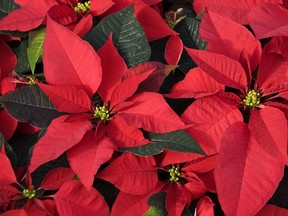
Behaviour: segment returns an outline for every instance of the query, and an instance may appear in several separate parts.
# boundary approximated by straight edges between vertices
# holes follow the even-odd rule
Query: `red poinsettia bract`
[[[193,3],[193,8],[196,12],[198,14],[202,12],[207,8],[229,19],[241,24],[247,24],[249,23],[248,19],[248,15],[251,10],[258,4],[265,2],[278,3],[282,3],[282,0],[248,0],[250,1],[244,0],[233,1],[225,0],[194,0]]]
[[[199,68],[191,70],[183,81],[175,85],[171,93],[174,97],[183,95],[198,98],[195,102],[191,104],[181,116],[184,122],[193,126],[188,130],[200,143],[203,148],[209,154],[219,152],[219,161],[215,171],[215,176],[217,191],[222,208],[227,215],[254,215],[259,211],[273,194],[283,174],[283,168],[287,161],[287,121],[285,117],[287,108],[286,96],[287,90],[287,81],[286,70],[288,62],[281,54],[274,51],[270,44],[276,41],[269,42],[262,51],[259,42],[255,40],[251,33],[242,26],[218,15],[208,10],[204,16],[199,30],[205,32],[210,28],[210,33],[201,35],[208,43],[208,51],[186,49],[188,53],[197,64]],[[259,67],[256,80],[253,73],[259,63]],[[198,84],[194,85],[188,85],[189,81]],[[258,53],[262,54],[260,61]],[[223,85],[227,86],[223,92]],[[267,189],[262,190],[263,186]]]
[[[17,60],[16,56],[5,42],[5,41],[0,38],[0,51],[1,49],[0,56],[0,95],[3,95],[15,89],[16,85],[15,83],[11,82],[12,78],[8,76],[10,76],[16,66]],[[10,116],[6,110],[4,109],[6,108],[0,106],[0,131],[6,140],[10,139],[14,132],[15,132],[17,125],[17,120]]]
[[[64,25],[72,30],[76,33],[82,36],[89,31],[92,26],[92,16],[97,16],[103,13],[108,9],[114,4],[112,0],[99,1],[95,0],[87,1],[83,3],[76,0],[45,0],[41,1],[35,0],[31,0],[29,1],[17,1],[21,6],[20,8],[15,10],[11,12],[5,17],[0,21],[0,29],[5,30],[16,31],[14,30],[23,31],[27,31],[35,29],[42,24],[45,24],[47,16],[48,15],[55,21],[62,25]]]
[[[79,181],[71,181],[75,174],[70,168],[60,167],[53,169],[47,174],[38,188],[33,186],[31,177],[29,171],[25,175],[25,181],[18,182],[9,160],[4,151],[4,144],[0,154],[0,162],[1,166],[0,177],[0,209],[6,212],[2,215],[44,215],[72,215],[72,213],[78,215],[85,213],[85,215],[93,215],[97,214],[104,215],[109,215],[109,209],[101,194],[94,189],[88,192]],[[54,191],[58,190],[54,195],[45,195],[45,191]]]
[[[151,69],[138,72],[143,69],[141,65],[131,70],[127,70],[124,60],[120,56],[113,44],[111,36],[98,52],[100,58],[90,45],[72,32],[48,18],[46,37],[44,43],[44,68],[46,80],[49,85],[43,84],[37,84],[50,99],[58,111],[68,113],[52,121],[43,138],[38,141],[34,148],[29,167],[31,173],[40,165],[56,158],[66,152],[71,167],[84,185],[89,189],[92,185],[94,177],[100,165],[109,160],[114,150],[120,147],[131,147],[150,143],[144,137],[139,128],[158,133],[163,133],[185,128],[184,124],[165,101],[162,95],[152,92],[135,93],[140,83],[146,79],[153,71]],[[102,101],[93,102],[92,97],[97,89]]]
[[[116,159],[107,167],[96,176],[97,177],[113,183],[120,191],[120,192],[113,206],[111,214],[115,215],[119,214],[124,215],[143,215],[148,210],[147,199],[153,194],[162,191],[166,192],[166,208],[170,216],[182,215],[181,214],[185,207],[189,207],[192,201],[198,199],[204,195],[207,189],[200,176],[213,170],[217,159],[217,155],[205,158],[197,159],[180,166],[180,164],[171,164],[163,166],[156,165],[153,157],[141,157],[133,155],[129,153],[125,153]],[[161,182],[157,175],[157,169],[161,174],[165,173],[168,178]]]
[[[248,16],[249,24],[252,27],[253,31],[258,39],[271,37],[276,36],[288,36],[288,2],[284,0],[282,4],[282,2],[273,1],[275,2],[265,2],[260,4],[253,7]]]

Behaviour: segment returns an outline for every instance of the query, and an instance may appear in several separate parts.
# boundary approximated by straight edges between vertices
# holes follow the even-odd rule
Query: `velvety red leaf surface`
[[[43,55],[44,69],[46,80],[50,85],[60,85],[64,86],[71,85],[84,89],[90,98],[95,93],[101,83],[102,73],[101,64],[100,59],[92,47],[85,41],[72,32],[48,18],[46,34],[44,42],[44,51]]]
[[[112,183],[122,192],[137,195],[142,195],[147,193],[151,191],[155,188],[158,181],[157,172],[155,165],[155,161],[154,161],[153,157],[142,157],[136,156],[130,153],[123,153],[120,157],[116,159],[107,167],[96,176],[97,177]]]
[[[26,213],[24,209],[19,209],[15,210],[10,210],[3,213],[2,212],[2,216],[28,216]]]
[[[0,81],[1,81],[6,77],[7,77],[11,74],[15,67],[17,63],[17,59],[16,56],[8,45],[0,38],[0,51],[1,49],[0,56]]]
[[[80,37],[82,37],[92,28],[93,24],[93,16],[92,18],[91,14],[89,14],[83,17],[81,17],[81,19],[76,23],[72,24],[72,26],[71,30]],[[67,27],[69,27],[68,25]]]
[[[65,115],[66,116],[61,116],[54,120],[52,122],[48,128],[46,134],[38,141],[33,150],[29,166],[29,171],[32,173],[36,168],[42,164],[55,159],[67,150],[78,143],[82,138],[86,132],[92,129],[92,123],[88,120],[90,116],[80,116],[73,120],[69,120],[69,116]]]
[[[9,114],[4,108],[1,112],[0,110],[0,131],[4,137],[6,139],[4,140],[9,140],[11,138],[15,131],[17,127],[18,121],[11,116]]]
[[[55,195],[53,195],[56,205],[58,211],[61,216],[82,215],[91,216],[100,215],[106,216],[110,215],[108,207],[104,199],[100,193],[96,189],[92,188],[89,192],[87,190],[80,182],[76,181],[71,181],[66,183],[65,183]]]
[[[52,86],[39,83],[37,84],[47,97],[48,97],[59,112],[78,113],[88,112],[92,109],[91,108],[92,103],[89,97],[83,89],[80,89],[73,86]]]
[[[177,33],[171,29],[168,25],[163,19],[155,10],[148,6],[142,3],[139,3],[135,5],[135,13],[136,17],[140,23],[140,24],[143,28],[149,42],[150,41],[156,40],[170,35],[177,35]]]
[[[87,189],[91,189],[92,185],[94,181],[94,177],[98,170],[101,165],[106,162],[110,159],[115,149],[117,149],[114,143],[107,137],[103,137],[99,139],[95,140],[95,131],[91,130],[85,134],[83,138],[78,144],[67,151],[67,158],[71,167],[76,174],[80,181]]]
[[[45,177],[40,186],[40,188],[42,188],[48,190],[56,190],[60,188],[64,183],[69,181],[73,178],[75,174],[70,168],[62,167],[57,167],[50,171]]]
[[[129,124],[133,124],[137,127],[149,131],[157,133],[164,133],[176,130],[184,129],[185,127],[184,123],[180,119],[177,115],[168,105],[164,99],[163,96],[157,93],[148,92],[144,92],[136,95],[130,100],[136,103],[132,106],[118,113],[118,115],[122,117]]]
[[[168,166],[166,165],[181,163],[189,161],[198,159],[203,157],[203,155],[192,153],[177,152],[166,150],[164,150],[160,155],[159,153],[155,159],[158,166],[163,167]]]
[[[208,172],[214,169],[216,164],[217,164],[218,158],[219,157],[218,154],[217,154],[206,157],[203,157],[198,159],[192,160],[189,162],[187,162],[181,170],[182,171],[186,172],[203,173]]]
[[[15,188],[15,187],[8,184],[2,184],[1,182],[0,189],[0,199],[3,200],[7,199],[8,200],[15,195],[20,193],[22,193]]]
[[[288,29],[287,31],[288,26],[287,21],[288,23],[288,12],[287,8],[284,7],[279,4],[283,2],[279,2],[275,2],[267,3],[263,3],[256,6],[252,9],[248,16],[249,24],[252,27],[253,31],[258,39],[271,37],[274,36],[288,36]]]
[[[0,184],[4,184],[2,185],[14,183],[17,181],[16,178],[14,171],[12,168],[9,158],[2,152],[0,152]]]
[[[100,1],[102,0],[93,0],[95,1],[91,1],[90,12],[93,16],[98,16],[102,14],[110,8],[115,4],[114,1],[110,0]]]
[[[29,30],[37,28],[38,26],[42,24],[46,16],[47,12],[52,6],[57,4],[58,3],[54,0],[31,0],[21,8],[15,10],[11,12],[5,17],[0,21],[0,30],[7,30],[16,31],[14,30],[23,31],[29,31]]]
[[[1,80],[0,85],[0,93],[3,95],[7,94],[8,92],[12,91],[16,88],[17,84],[15,81],[16,80],[12,77],[8,76]],[[0,69],[0,74],[1,72],[1,67]]]
[[[221,206],[227,216],[237,215],[241,216],[254,215],[264,206],[274,193],[283,175],[284,165],[283,163],[271,156],[261,147],[259,145],[251,134],[247,124],[240,122],[236,122],[226,130],[223,138],[221,148],[219,154],[219,161],[215,169],[215,178],[218,196]]]
[[[275,92],[274,88],[278,88],[287,82],[288,78],[287,70],[288,64],[288,59],[282,56],[279,52],[275,53],[273,49],[275,49],[275,44],[280,43],[279,46],[283,46],[283,44],[281,44],[281,41],[277,41],[271,40],[271,43],[269,43],[265,46],[263,50],[259,67],[259,70],[257,78],[257,82],[259,86],[259,88],[263,90],[263,95],[269,94],[274,91]]]
[[[211,10],[225,17],[241,24],[248,24],[248,20],[247,17],[250,10],[256,5],[262,2],[275,2],[282,3],[282,1],[280,0],[241,0],[237,1],[223,0],[195,0],[193,3],[193,8],[196,12],[198,14],[202,12],[206,7]]]
[[[183,45],[182,41],[178,35],[174,35],[170,36],[167,42],[165,49],[165,55],[164,55],[166,62],[170,65],[177,65],[180,59],[183,49]]]
[[[272,38],[271,39],[268,44],[267,46],[269,47],[270,52],[281,55],[287,59],[288,57],[288,53],[287,49],[288,45],[288,38],[284,36],[276,36]]]
[[[183,80],[177,83],[173,86],[170,94],[168,94],[164,95],[170,98],[198,98],[207,96],[212,95],[218,92],[219,91],[223,91],[224,93],[224,85],[219,83],[212,78],[201,69],[202,68],[197,67],[192,69],[188,72]]]
[[[46,209],[43,209],[44,207],[41,200],[39,199],[35,199],[32,205],[29,205],[25,206],[25,211],[27,215],[28,216],[46,216],[47,214],[47,213]]]
[[[14,0],[15,3],[21,6],[25,5],[26,4],[30,1],[32,0]]]
[[[207,196],[202,197],[197,203],[196,210],[196,215],[199,216],[214,216],[214,210],[213,208],[215,205],[211,199]]]
[[[126,193],[120,191],[116,198],[111,210],[111,216],[116,216],[121,215],[125,216],[136,215],[142,215],[148,210],[150,206],[147,203],[147,199],[153,194],[157,192],[162,188],[163,184],[163,183],[159,181],[156,186],[155,189],[150,192],[143,195],[134,195]]]
[[[188,207],[191,201],[192,197],[192,195],[189,190],[182,186],[180,186],[176,184],[171,184],[166,191],[166,196],[165,205],[168,212],[170,216],[176,216],[181,215],[182,212],[186,205]]]
[[[50,215],[57,216],[59,216],[59,214],[57,210],[56,205],[54,200],[50,200],[46,199],[48,200],[43,200],[42,202],[45,207],[45,208]]]
[[[244,68],[246,62],[242,63],[243,59],[243,51],[248,56],[249,64],[251,69],[250,73],[255,70],[258,65],[260,59],[261,51],[262,51],[260,41],[256,40],[252,33],[245,27],[228,19],[217,14],[210,10],[206,10],[204,15],[201,21],[199,32],[201,39],[207,41],[207,50],[211,52],[215,52],[221,54],[223,54],[233,59],[237,60],[241,63]]]
[[[203,180],[196,181],[196,179],[194,179],[192,180],[186,177],[184,178],[188,181],[190,181],[184,185],[185,189],[189,189],[187,190],[190,191],[190,197],[192,201],[200,198],[207,192],[207,188],[206,187],[202,181]]]
[[[77,15],[73,9],[67,5],[54,5],[49,9],[48,14],[51,19],[61,25],[67,25],[71,23],[76,21],[77,19]]]
[[[243,68],[239,62],[224,55],[200,50],[185,48],[190,56],[201,69],[213,78],[218,82],[227,86],[238,89],[244,89],[247,83],[246,73]]]
[[[127,67],[124,60],[120,55],[114,45],[112,39],[112,35],[110,35],[108,39],[104,44],[104,45],[97,50],[97,52],[101,60],[102,69],[103,73],[102,72],[102,77],[103,83],[102,81],[98,89],[98,92],[101,97],[102,100],[106,102],[110,100],[111,96],[117,85],[119,85],[122,80],[122,77],[124,73],[127,69]],[[110,60],[113,59],[113,61]]]
[[[287,216],[288,214],[288,210],[284,208],[279,207],[271,204],[268,204],[264,206],[256,215],[257,216],[273,216],[271,215],[280,216]]]
[[[198,99],[188,107],[185,111],[181,116],[181,119],[188,125],[194,126],[187,129],[191,136],[198,141],[201,147],[207,155],[218,153],[223,135],[228,127],[234,123],[238,121],[243,121],[243,117],[241,113],[238,108],[238,103],[234,99],[232,94],[225,93],[225,97],[227,98],[228,102],[223,101],[223,99],[218,95],[216,95]]]
[[[122,148],[134,147],[143,145],[149,143],[150,141],[144,138],[142,131],[133,125],[129,124],[123,119],[120,117],[114,117],[112,121],[110,121],[108,126],[107,129],[107,133],[110,138],[114,141],[117,146],[117,147]]]
[[[258,111],[253,112],[250,118],[248,126],[253,136],[257,142],[262,148],[266,150],[268,154],[281,161],[284,163],[288,163],[287,152],[287,121],[283,112],[282,112],[277,108],[270,107],[266,107]]]
[[[125,216],[136,215],[142,215],[149,209],[149,205],[147,203],[147,199],[149,198],[149,194],[139,195],[138,196],[126,193],[124,193],[120,191],[115,201],[111,211],[111,216],[116,216],[121,215]]]

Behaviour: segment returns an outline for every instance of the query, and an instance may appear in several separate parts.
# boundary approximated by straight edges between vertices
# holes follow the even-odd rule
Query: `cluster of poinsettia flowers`
[[[200,216],[216,215],[210,195],[216,193],[223,212],[229,216],[287,214],[287,210],[267,204],[279,185],[287,163],[288,73],[287,35],[288,31],[288,2],[284,0],[256,1],[236,1],[196,0],[188,6],[195,11],[201,21],[196,33],[208,46],[203,50],[186,46],[181,36],[174,29],[187,18],[181,9],[162,14],[165,1],[157,0],[130,1],[106,0],[77,1],[73,0],[17,0],[8,2],[8,6],[20,5],[0,20],[0,131],[4,139],[0,141],[0,214],[9,215],[168,215],[175,216],[194,212]],[[19,77],[14,71],[18,59],[10,47],[23,39],[8,33],[33,31],[45,27],[41,57],[44,75]],[[199,143],[199,149],[193,147],[195,151],[178,152],[180,143],[171,138],[170,148],[164,148],[156,154],[136,155],[131,149],[158,147],[157,140],[148,139],[147,133],[163,135],[183,130]],[[29,160],[25,165],[13,164],[9,155],[9,142],[19,132],[26,134],[35,134],[43,130],[43,134],[32,147]],[[174,84],[169,93],[161,94],[160,90],[167,76],[173,77],[181,63],[181,57],[185,51],[195,64],[185,75],[184,79]],[[64,155],[67,159],[69,166],[52,168],[37,185],[32,175],[42,166]],[[100,192],[93,186],[97,178],[112,183],[118,192],[112,204],[108,206],[105,190]],[[164,48],[164,62],[150,61],[149,57],[154,50],[148,43],[168,37]],[[166,101],[193,97],[193,102],[181,113],[176,113]],[[131,20],[125,21],[125,16],[132,16]],[[132,40],[135,46],[125,45]],[[136,30],[141,32],[133,35]]]

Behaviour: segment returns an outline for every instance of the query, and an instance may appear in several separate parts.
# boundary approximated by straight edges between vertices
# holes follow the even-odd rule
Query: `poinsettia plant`
[[[244,216],[287,215],[287,146],[288,92],[287,15],[287,0],[257,1],[222,1],[124,0],[92,0],[88,1],[72,0],[2,0],[0,7],[0,214],[5,215],[81,216],[86,215],[142,215],[177,216],[186,215],[209,216],[215,215]]]

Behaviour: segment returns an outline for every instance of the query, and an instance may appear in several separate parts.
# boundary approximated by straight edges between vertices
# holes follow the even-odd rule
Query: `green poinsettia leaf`
[[[13,149],[8,142],[5,141],[4,143],[5,149],[6,154],[10,160],[12,167],[16,167],[16,165],[18,161],[17,162],[17,157]]]
[[[17,164],[20,165],[24,165],[28,164],[31,156],[30,148],[36,144],[38,140],[42,137],[45,132],[46,129],[43,129],[33,134],[26,134],[18,133],[18,135],[13,137],[9,141],[9,143],[13,149],[17,157]]]
[[[37,85],[29,85],[15,90],[1,97],[0,98],[0,103],[4,105],[10,115],[11,115],[18,120],[22,122],[28,122],[33,125],[37,127],[44,128],[48,127],[52,120],[56,118],[61,115],[54,106],[45,94],[41,90]]]
[[[134,154],[144,156],[148,156],[155,155],[160,153],[165,149],[167,149],[173,151],[191,153],[205,154],[197,142],[184,130],[177,130],[179,131],[175,131],[163,134],[159,134],[148,132],[146,137],[153,143],[147,144],[142,146],[129,148],[123,148],[119,150],[122,152],[130,152]]]
[[[159,192],[152,195],[148,198],[147,203],[150,207],[151,206],[149,210],[143,215],[145,216],[167,216],[168,214],[168,213],[165,207],[166,192]]]
[[[4,137],[0,131],[0,151],[2,148],[2,146],[5,140]]]
[[[32,31],[29,32],[28,44],[27,53],[28,59],[32,73],[33,75],[34,73],[36,64],[40,57],[42,56],[43,50],[44,36],[45,38],[46,29],[44,28],[40,29],[39,29]]]
[[[17,57],[17,64],[14,70],[20,77],[24,76],[26,74],[31,74],[30,70],[30,66],[29,64],[27,52],[28,44],[28,40],[22,40],[19,46],[15,47],[12,48]]]
[[[157,207],[150,207],[148,211],[143,215],[146,216],[167,216],[166,212],[164,210]]]
[[[133,67],[145,62],[149,60],[151,54],[151,50],[143,29],[136,18],[134,14],[134,7],[130,6],[116,13],[106,17],[96,26],[89,32],[88,32],[84,38],[86,40],[93,46],[95,50],[99,49],[106,41],[112,32],[113,42],[114,44],[120,54],[124,59],[128,67]]]
[[[10,160],[12,167],[15,167],[16,165],[17,159],[16,155],[13,150],[13,149],[5,139],[3,135],[2,134],[1,132],[0,135],[0,151],[2,148],[4,144],[4,148],[7,156]]]
[[[176,25],[175,29],[179,34],[184,46],[191,48],[204,50],[206,47],[206,42],[200,39],[199,36],[199,30],[200,21],[195,18],[188,17],[184,17],[186,18],[180,22],[180,23]],[[187,53],[186,50],[184,50],[179,61],[179,69],[186,74],[189,70],[197,66]]]
[[[21,7],[15,3],[14,0],[2,0],[4,1],[0,1],[0,18],[2,18],[6,16],[12,11]]]
[[[194,18],[189,17],[185,17],[185,19],[180,22],[180,23],[176,25],[175,30],[176,31],[180,34],[180,37],[184,45],[189,48],[194,48],[204,50],[206,47],[206,42],[200,39],[199,37],[199,33],[198,28],[199,30],[200,21]]]

